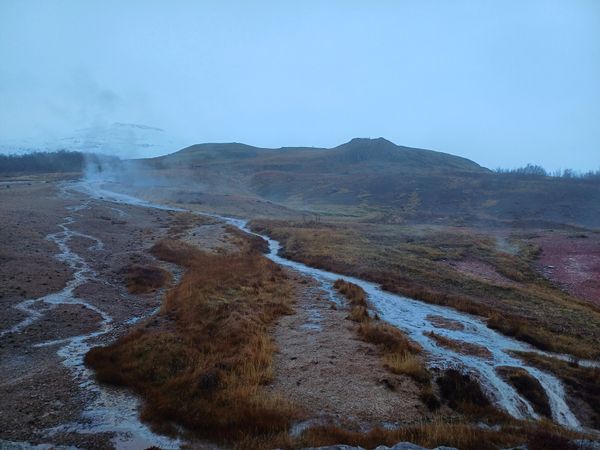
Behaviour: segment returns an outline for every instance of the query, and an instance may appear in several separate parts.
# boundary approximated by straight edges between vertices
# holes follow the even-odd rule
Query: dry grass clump
[[[547,394],[537,379],[530,375],[525,369],[514,367],[503,366],[496,369],[499,374],[515,387],[518,392],[531,403],[535,411],[539,414],[552,419],[552,413]]]
[[[229,442],[280,434],[286,430],[295,414],[294,409],[283,399],[266,393],[262,388],[272,378],[272,355],[275,349],[267,328],[281,315],[290,312],[292,288],[284,272],[277,266],[256,252],[225,256],[205,253],[179,241],[165,240],[157,244],[152,251],[158,257],[185,267],[186,271],[180,284],[168,292],[160,313],[154,320],[111,345],[92,349],[86,356],[86,363],[95,370],[99,380],[132,388],[144,398],[143,418],[156,425],[177,423],[201,436]]]
[[[429,372],[424,366],[421,357],[411,353],[406,352],[404,353],[392,353],[384,356],[384,361],[386,366],[392,373],[408,375],[415,380],[422,383],[428,383],[431,377]],[[435,403],[430,403],[434,400],[426,398],[422,392],[421,399],[430,407],[434,407]]]
[[[408,339],[405,334],[395,327],[383,322],[369,314],[367,296],[365,292],[360,286],[338,278],[333,286],[348,300],[351,310],[348,318],[358,323],[357,333],[363,341],[376,345],[382,353],[386,367],[393,373],[399,375],[407,375],[421,383],[429,383],[430,375],[423,363],[422,357],[418,356],[421,351],[420,346]]]
[[[462,450],[479,450],[496,449],[516,445],[523,442],[518,438],[502,431],[485,430],[465,423],[431,423],[404,427],[394,430],[376,428],[366,433],[346,430],[338,427],[332,426],[313,427],[305,432],[300,439],[304,446],[316,447],[340,444],[355,446],[360,446],[367,449],[373,449],[380,445],[392,446],[399,442],[410,442],[428,448],[447,446],[458,448]]]
[[[353,283],[346,281],[342,279],[338,279],[334,284],[334,288],[338,290],[349,302],[353,306],[360,306],[368,308],[368,304],[366,294],[364,290],[359,286]]]
[[[346,281],[342,279],[338,279],[334,284],[334,288],[344,296],[348,301],[350,305],[350,313],[348,317],[351,320],[358,323],[370,321],[371,317],[369,313],[369,305],[367,301],[366,294],[360,286]]]
[[[486,348],[482,346],[464,341],[455,340],[438,334],[433,332],[429,332],[425,334],[430,337],[440,345],[459,353],[487,358],[491,358],[492,356],[491,352]]]
[[[399,442],[410,442],[428,448],[447,446],[465,450],[496,450],[526,445],[531,450],[571,450],[579,447],[572,442],[576,439],[586,439],[591,437],[574,431],[562,428],[549,421],[533,422],[504,418],[496,428],[484,428],[475,424],[461,421],[455,422],[436,421],[422,424],[405,426],[395,429],[375,428],[367,432],[352,431],[337,426],[327,425],[308,428],[291,446],[281,446],[287,448],[319,447],[339,444],[343,445],[360,446],[367,449],[373,449],[381,445],[392,446]]]
[[[171,274],[162,268],[157,266],[145,266],[134,264],[124,267],[125,279],[127,288],[130,293],[140,294],[152,292],[165,286],[171,281]]]
[[[372,319],[361,322],[357,331],[364,341],[375,344],[386,354],[403,354],[407,353],[414,354],[419,354],[422,350],[420,346],[408,339],[404,333],[395,327],[376,319]]]

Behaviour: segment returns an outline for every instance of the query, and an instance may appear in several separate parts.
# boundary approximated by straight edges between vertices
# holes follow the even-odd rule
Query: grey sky
[[[352,1],[112,1],[0,0],[0,138],[19,138],[42,135],[59,136],[76,128],[118,121],[158,126],[191,142],[238,141],[260,146],[304,145],[333,146],[355,137],[385,137],[399,144],[434,149],[465,156],[491,168],[538,163],[550,169],[569,167],[580,169],[600,169],[600,0]]]

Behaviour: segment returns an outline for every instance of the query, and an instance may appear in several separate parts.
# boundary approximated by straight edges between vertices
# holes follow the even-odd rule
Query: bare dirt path
[[[368,428],[378,424],[403,424],[412,423],[428,418],[430,414],[418,398],[419,389],[409,377],[390,374],[384,367],[376,347],[358,340],[351,321],[347,320],[348,311],[333,304],[313,280],[295,275],[298,285],[294,315],[285,316],[279,321],[273,335],[279,349],[274,361],[275,377],[270,389],[280,393],[302,409],[307,419],[329,421],[360,428]]]

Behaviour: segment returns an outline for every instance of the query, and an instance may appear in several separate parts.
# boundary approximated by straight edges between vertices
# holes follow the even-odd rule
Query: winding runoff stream
[[[333,284],[338,278],[357,284],[365,290],[373,307],[381,319],[399,328],[425,349],[430,367],[456,368],[477,378],[487,393],[497,405],[516,418],[539,418],[528,401],[498,375],[496,368],[500,366],[522,367],[541,383],[547,394],[555,422],[574,429],[583,428],[567,404],[563,385],[556,377],[529,365],[511,354],[516,351],[531,351],[563,359],[567,355],[551,355],[489,329],[481,319],[448,308],[425,303],[383,291],[378,285],[363,280],[318,269],[279,256],[280,243],[250,230],[245,220],[212,215],[243,231],[264,238],[269,244],[268,258],[280,265],[314,278],[330,296],[331,301],[337,301]],[[80,386],[93,396],[84,411],[82,421],[49,430],[49,435],[55,432],[68,431],[84,433],[111,432],[115,435],[113,442],[117,448],[127,449],[146,448],[153,445],[167,449],[180,448],[180,441],[157,435],[138,419],[138,399],[126,391],[102,386],[95,382],[93,374],[82,361],[90,347],[97,344],[95,340],[113,330],[115,326],[110,315],[75,295],[75,289],[97,276],[88,263],[70,248],[69,241],[74,235],[92,241],[91,248],[102,252],[104,244],[97,238],[74,231],[70,227],[76,220],[76,212],[89,207],[89,200],[71,208],[71,212],[59,226],[63,230],[46,237],[58,245],[60,252],[56,258],[67,263],[75,274],[62,291],[20,303],[16,307],[28,315],[24,320],[11,328],[0,332],[0,337],[6,334],[20,331],[43,316],[44,312],[60,304],[79,304],[98,313],[102,318],[99,330],[83,335],[45,342],[37,346],[58,346],[57,352]],[[103,189],[100,183],[82,181],[63,185],[63,193],[67,196],[70,189],[87,194],[92,199],[156,209],[176,211],[188,211],[183,209],[154,203],[131,196]],[[426,334],[430,332],[453,339],[484,346],[492,354],[484,357],[461,354],[440,346]],[[440,316],[461,324],[461,329],[453,330],[436,327],[430,316]],[[128,322],[133,323],[146,317],[136,317]]]
[[[563,384],[554,376],[538,369],[513,356],[514,352],[523,351],[534,352],[561,359],[567,359],[568,355],[558,355],[540,351],[529,345],[503,335],[487,327],[481,319],[450,308],[426,303],[384,291],[376,284],[359,279],[315,268],[280,256],[281,245],[275,240],[250,230],[246,220],[212,215],[245,232],[264,238],[269,243],[269,252],[266,256],[274,262],[316,279],[332,298],[336,295],[332,284],[339,278],[358,285],[365,290],[373,307],[381,319],[397,327],[422,346],[427,354],[429,367],[455,368],[476,377],[495,404],[516,418],[523,419],[540,419],[531,404],[498,374],[496,368],[503,366],[521,367],[539,381],[548,397],[554,421],[569,428],[581,429],[582,425],[568,405]],[[82,182],[75,186],[77,190],[82,191],[93,197],[115,202],[141,206],[179,211],[184,209],[154,203],[131,196],[103,189],[99,183]],[[466,355],[438,345],[435,340],[426,335],[431,332],[455,340],[478,344],[488,349],[491,355],[483,356]],[[460,329],[447,329],[434,326],[431,316],[440,316],[460,324]],[[598,365],[595,361],[582,362],[587,365]]]

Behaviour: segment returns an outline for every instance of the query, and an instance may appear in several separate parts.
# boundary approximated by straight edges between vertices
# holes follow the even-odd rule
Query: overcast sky
[[[514,167],[530,162],[552,169],[570,167],[581,170],[600,168],[600,0],[480,0],[248,1],[56,1],[0,0],[0,138],[21,138],[40,135],[61,136],[79,127],[116,122],[132,122],[165,128],[170,135],[196,142],[243,142],[259,146],[335,146],[354,137],[385,137],[399,144],[434,149],[468,157],[488,167]]]

